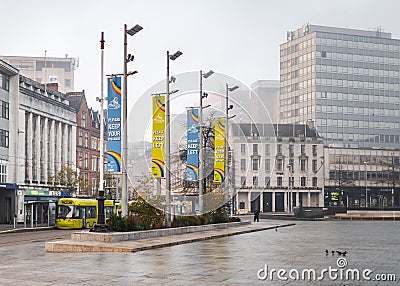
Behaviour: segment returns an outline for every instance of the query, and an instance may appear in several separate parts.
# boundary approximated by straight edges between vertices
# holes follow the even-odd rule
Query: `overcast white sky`
[[[182,73],[187,71],[212,69],[218,72],[232,76],[249,85],[258,79],[279,79],[279,44],[286,42],[286,30],[295,30],[305,23],[362,29],[372,29],[380,26],[384,31],[392,33],[393,37],[400,38],[399,1],[349,0],[326,1],[322,0],[285,1],[211,0],[174,0],[170,1],[154,0],[116,0],[112,1],[94,0],[35,0],[19,0],[13,1],[1,0],[0,34],[1,38],[0,55],[44,56],[44,50],[51,57],[64,57],[66,53],[71,57],[79,58],[80,65],[75,75],[75,90],[85,90],[90,105],[96,108],[95,98],[100,92],[100,54],[99,43],[101,30],[105,32],[105,73],[113,73],[122,72],[123,58],[123,23],[131,27],[139,23],[144,29],[133,37],[128,37],[128,50],[135,55],[135,61],[128,68],[138,70],[138,74],[128,78],[128,106],[132,106],[135,100],[151,86],[165,77],[166,50],[173,52],[179,49],[185,54],[171,65],[171,73]]]

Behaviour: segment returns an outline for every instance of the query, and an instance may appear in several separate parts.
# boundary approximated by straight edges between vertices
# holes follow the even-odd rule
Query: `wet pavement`
[[[400,222],[354,221],[295,221],[296,225],[275,230],[268,230],[144,251],[135,253],[44,253],[44,243],[10,246],[0,248],[0,285],[398,285],[400,276]],[[295,276],[295,270],[315,269],[317,273],[325,268],[340,268],[337,264],[339,258],[348,264],[344,269],[372,270],[371,278],[376,274],[396,274],[397,281],[383,282],[362,280],[358,281],[331,280],[326,273],[323,280],[309,283],[304,280],[292,280],[287,274],[282,276],[288,280],[280,281],[275,273],[271,282],[270,276],[263,280],[258,279],[258,271],[268,265],[268,272],[272,269],[283,269]],[[346,257],[331,254],[331,250],[347,251]],[[259,224],[270,224],[275,222],[263,220]],[[324,251],[329,250],[328,256]],[[260,275],[265,275],[261,270]]]

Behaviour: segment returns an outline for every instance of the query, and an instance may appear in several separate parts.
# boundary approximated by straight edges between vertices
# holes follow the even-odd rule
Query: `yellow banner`
[[[214,141],[214,182],[217,183],[221,183],[224,181],[225,167],[225,119],[221,118],[219,119],[214,120],[214,136],[215,134]]]
[[[152,144],[152,176],[155,178],[159,178],[164,177],[165,164],[164,159],[164,153],[165,131],[165,96],[153,96],[153,121]]]

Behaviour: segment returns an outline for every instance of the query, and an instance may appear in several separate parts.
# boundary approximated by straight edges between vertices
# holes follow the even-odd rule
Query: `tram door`
[[[82,225],[81,227],[84,228],[86,228],[86,212],[85,207],[81,207],[80,210],[81,211]]]

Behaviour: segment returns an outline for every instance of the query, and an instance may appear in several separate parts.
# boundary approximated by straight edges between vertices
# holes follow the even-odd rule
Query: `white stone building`
[[[24,216],[29,216],[30,221],[40,223],[45,221],[50,201],[55,201],[64,194],[60,191],[51,190],[52,183],[50,179],[56,175],[63,165],[76,169],[76,117],[74,109],[70,106],[68,101],[64,94],[47,88],[46,94],[43,85],[18,74],[13,78],[10,88],[10,139],[9,148],[10,158],[8,168],[8,180],[19,186],[13,208],[17,217],[17,222],[24,222]]]
[[[248,213],[258,209],[262,212],[288,212],[291,207],[300,206],[317,206],[322,207],[324,203],[323,189],[324,183],[324,154],[322,141],[317,136],[315,130],[306,125],[282,124],[275,125],[267,124],[249,124],[232,124],[230,130],[230,147],[233,157],[230,186],[234,188],[235,196],[235,208],[237,213]],[[292,196],[292,205],[288,198]]]

